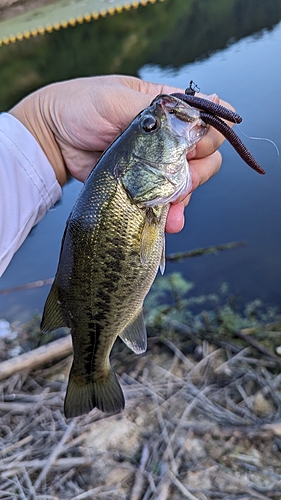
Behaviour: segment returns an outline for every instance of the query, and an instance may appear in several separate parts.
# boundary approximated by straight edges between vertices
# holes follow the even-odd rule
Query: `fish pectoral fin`
[[[144,224],[141,237],[140,255],[141,265],[145,265],[148,263],[154,252],[156,243],[158,239],[159,235],[159,224],[156,222],[151,222],[149,218],[147,217]]]
[[[127,326],[119,336],[126,345],[136,354],[140,354],[146,351],[147,347],[147,336],[142,309]]]
[[[59,293],[58,286],[54,283],[53,283],[45,304],[42,320],[40,326],[42,333],[47,333],[59,328],[67,326],[60,303],[59,298]]]
[[[124,409],[125,405],[125,401],[122,389],[117,380],[115,373],[110,369],[107,374],[95,380],[94,375],[92,381],[86,380],[71,373],[69,379],[64,405],[64,411],[66,418],[76,417],[89,412],[96,407],[103,412],[108,413],[117,413]]]

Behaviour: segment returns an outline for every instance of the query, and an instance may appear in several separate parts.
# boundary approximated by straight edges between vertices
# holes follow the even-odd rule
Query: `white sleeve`
[[[0,276],[3,274],[14,254],[26,238],[32,228],[61,197],[62,191],[56,179],[54,171],[44,153],[33,136],[18,120],[8,113],[1,113],[0,118]]]

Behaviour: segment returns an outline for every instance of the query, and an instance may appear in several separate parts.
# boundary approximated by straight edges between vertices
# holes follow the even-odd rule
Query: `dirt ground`
[[[218,500],[281,499],[281,430],[280,395],[281,387],[280,362],[275,350],[281,339],[281,322],[264,325],[258,329],[246,329],[218,336],[208,321],[201,325],[195,338],[195,330],[174,320],[170,324],[162,325],[162,334],[156,336],[151,328],[147,354],[137,357],[118,341],[114,349],[112,362],[124,390],[127,408],[118,415],[105,415],[97,410],[78,418],[66,420],[63,414],[63,404],[71,356],[36,370],[17,373],[0,382],[0,411],[1,417],[0,440],[0,499],[56,500],[109,499],[152,500]],[[13,327],[10,336],[0,340],[1,361],[19,353],[27,339],[30,329]],[[263,345],[263,338],[269,339],[269,347]]]

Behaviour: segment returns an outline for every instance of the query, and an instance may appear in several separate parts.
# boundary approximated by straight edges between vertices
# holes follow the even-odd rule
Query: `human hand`
[[[153,98],[162,93],[182,92],[182,89],[149,83],[133,77],[111,75],[98,77],[76,79],[68,81],[56,83],[43,88],[25,98],[9,112],[21,121],[37,140],[48,158],[55,171],[58,182],[63,185],[66,181],[69,174],[81,181],[85,180],[103,152],[112,142],[129,124],[138,113],[149,105]],[[201,139],[194,150],[187,155],[192,175],[192,191],[197,187],[205,182],[220,169],[221,161],[221,155],[217,150],[225,138],[210,126],[207,134]],[[190,193],[184,199],[180,199],[176,204],[171,205],[167,220],[166,227],[167,232],[174,233],[182,229],[184,222],[184,208],[190,200]],[[228,107],[227,103],[219,100],[216,96],[211,96],[212,100]]]

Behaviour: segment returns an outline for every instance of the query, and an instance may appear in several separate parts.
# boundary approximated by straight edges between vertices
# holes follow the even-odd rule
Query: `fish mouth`
[[[186,154],[194,149],[195,149],[197,143],[207,131],[208,127],[205,122],[201,118],[201,111],[191,106],[190,105],[178,98],[173,96],[163,94],[156,98],[166,116],[168,125],[173,129],[173,132],[186,139]]]
[[[160,96],[160,102],[168,123],[179,136],[183,137],[186,141],[186,154],[195,149],[197,144],[202,137],[206,134],[208,127],[201,119],[201,112],[197,109],[182,101],[182,100],[170,95]],[[192,181],[192,177],[187,159],[184,169],[184,181],[173,194],[166,201],[170,203],[174,203],[179,202],[185,198],[191,191]],[[170,174],[166,174],[166,178],[172,183],[172,175]]]

